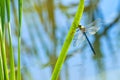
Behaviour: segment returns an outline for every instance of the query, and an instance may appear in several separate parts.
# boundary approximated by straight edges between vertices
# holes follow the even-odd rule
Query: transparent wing
[[[74,37],[74,39],[73,46],[77,46],[81,44],[85,39],[85,37],[81,31],[79,31],[81,30],[77,31]]]
[[[86,33],[93,35],[94,34],[99,30],[102,24],[101,20],[99,19],[95,20],[95,21],[91,23],[84,27],[86,27]]]

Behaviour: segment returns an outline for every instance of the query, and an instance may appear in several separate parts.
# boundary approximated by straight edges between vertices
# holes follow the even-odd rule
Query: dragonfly
[[[101,20],[99,19],[98,19],[93,22],[85,26],[81,25],[78,25],[78,27],[75,35],[74,40],[73,46],[78,46],[79,45],[86,39],[91,49],[95,56],[96,54],[96,53],[88,37],[88,35],[94,35],[100,28],[101,24]]]

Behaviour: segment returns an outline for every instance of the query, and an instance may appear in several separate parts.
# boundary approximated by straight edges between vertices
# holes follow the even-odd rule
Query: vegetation
[[[8,77],[10,73],[10,80],[16,80],[15,77],[15,69],[14,56],[12,42],[11,30],[11,26],[9,25],[11,25],[10,20],[10,0],[1,0],[0,5],[0,42],[1,46],[0,59],[1,59],[0,62],[0,67],[1,71],[0,80],[9,80],[9,77]],[[20,37],[21,35],[20,34],[21,30],[21,26],[22,22],[21,24],[22,14],[21,16],[22,12],[22,7],[21,3],[22,5],[22,0],[19,0],[18,4],[19,4],[19,26],[20,27],[19,30],[18,28],[19,32],[18,44],[19,42],[18,47],[18,67],[17,65],[18,69],[18,73],[17,77],[18,76],[17,80],[21,80],[20,77],[21,72],[19,71],[21,71],[20,68],[20,48],[21,40],[20,42],[21,37]],[[9,51],[10,58],[9,56],[10,60],[10,72],[8,75],[7,61],[6,56],[6,52],[7,52],[5,48],[6,47],[5,44],[6,40],[5,37],[6,29],[8,29],[8,35],[7,33],[8,37],[8,41],[10,45],[10,53]],[[7,14],[7,22],[6,22],[5,17]],[[6,24],[6,27],[5,25]]]
[[[75,0],[70,1],[62,0],[9,0],[1,0],[0,3],[0,80],[50,80],[48,79],[55,80],[68,80],[72,80],[76,79],[77,80],[82,79],[87,80],[94,76],[96,80],[97,79],[106,80],[110,78],[112,79],[115,77],[111,77],[109,73],[119,78],[116,73],[108,72],[112,70],[117,70],[119,71],[118,67],[119,63],[119,49],[120,45],[119,42],[120,38],[119,36],[120,32],[119,28],[120,16],[120,5],[119,7],[120,0],[110,0],[108,3],[106,0],[81,0],[73,1]],[[104,23],[101,28],[99,32],[93,36],[90,36],[90,39],[94,46],[96,53],[94,57],[87,43],[84,42],[77,47],[73,47],[74,35],[76,31],[78,23],[84,24],[88,24],[97,19],[97,18],[101,18]],[[111,5],[112,1],[115,3]],[[110,4],[110,9],[108,8]],[[112,14],[112,18],[110,17]]]
[[[60,71],[66,57],[67,53],[68,50],[71,42],[74,36],[74,32],[75,33],[80,20],[81,19],[84,7],[84,0],[81,0],[79,5],[78,10],[76,14],[73,22],[71,28],[70,26],[70,31],[69,31],[65,41],[62,48],[60,55],[58,58],[55,68],[53,72],[51,80],[57,80],[58,75]]]

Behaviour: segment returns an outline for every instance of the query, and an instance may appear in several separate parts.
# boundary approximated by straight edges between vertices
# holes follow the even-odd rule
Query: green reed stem
[[[0,46],[0,72],[1,70],[0,75],[0,80],[4,80],[4,71],[3,66],[3,62],[2,59],[3,61],[2,56],[2,50],[1,52],[2,47]],[[1,33],[2,32],[1,29],[1,15],[0,17],[0,45],[2,44],[2,40]],[[1,12],[1,6],[0,8],[0,14]]]
[[[57,62],[55,66],[55,68],[52,75],[51,80],[57,80],[57,78],[61,69],[62,66],[66,57],[70,44],[73,38],[77,27],[79,23],[83,13],[84,7],[84,0],[80,0],[80,5],[79,3],[78,9],[73,22],[71,26],[65,41],[63,45],[62,49],[60,53],[60,57],[59,55]]]
[[[5,0],[1,0],[0,3],[0,13],[1,19],[1,23],[0,30],[1,28],[0,32],[1,44],[1,53],[3,64],[4,78],[4,80],[8,80],[8,76],[7,65],[6,55],[5,44]]]
[[[7,24],[8,30],[8,34],[10,46],[10,80],[15,80],[15,72],[14,59],[13,49],[12,42],[11,32],[10,23],[10,0],[6,0],[6,6],[7,12],[7,16],[8,26]]]
[[[18,67],[17,80],[21,80],[21,69],[20,71],[21,67],[20,69],[21,65],[20,57],[21,49],[21,31],[22,17],[22,0],[20,0],[18,1],[19,13],[19,23],[18,36]]]

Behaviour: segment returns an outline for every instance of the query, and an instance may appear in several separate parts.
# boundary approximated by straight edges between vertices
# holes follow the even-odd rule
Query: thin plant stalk
[[[3,63],[4,76],[5,80],[8,80],[8,76],[7,65],[6,55],[5,46],[5,38],[3,34],[1,33],[3,32],[0,32],[1,44],[1,55]]]
[[[4,76],[4,80],[8,80],[8,76],[7,65],[6,55],[5,44],[5,25],[4,27],[5,23],[5,0],[1,0],[0,3],[0,10],[1,24],[0,36],[1,40],[1,55],[3,63]]]
[[[59,56],[56,64],[52,74],[51,80],[57,80],[57,78],[61,69],[62,66],[66,57],[70,44],[73,38],[77,27],[79,23],[83,13],[84,7],[84,0],[80,0],[80,5],[79,3],[78,9],[73,22],[71,26],[65,41],[63,45],[62,49],[60,53],[60,56]]]
[[[14,59],[13,49],[12,42],[11,32],[10,23],[10,0],[6,0],[6,6],[7,12],[7,16],[8,26],[7,24],[8,28],[8,34],[10,46],[10,80],[15,80],[15,72]]]
[[[3,66],[1,54],[1,51],[0,53],[0,72],[1,70],[0,75],[0,80],[4,80],[4,77]]]
[[[1,51],[1,47],[0,47],[0,71],[2,71],[0,72],[0,80],[4,80],[4,70],[3,70],[2,51]],[[0,45],[2,41],[2,39],[1,39],[1,32],[3,32],[1,31],[1,16],[0,16]],[[0,12],[2,12],[0,11]],[[1,8],[1,7],[0,7]],[[0,10],[1,10],[1,9]]]
[[[17,80],[21,80],[21,69],[20,71],[21,67],[20,69],[21,65],[20,57],[21,49],[21,31],[22,17],[22,0],[20,0],[18,1],[19,13],[19,23],[18,36],[18,67]]]

